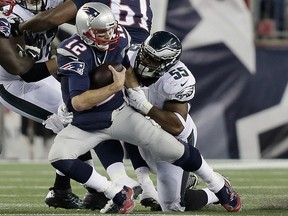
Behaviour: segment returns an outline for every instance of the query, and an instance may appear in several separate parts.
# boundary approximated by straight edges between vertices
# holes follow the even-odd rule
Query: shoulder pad
[[[11,28],[10,24],[6,18],[0,17],[0,36],[2,37],[9,38],[11,32]]]
[[[119,26],[117,27],[119,32],[120,32],[120,39],[123,38],[121,39],[127,40],[126,48],[125,48],[126,50],[129,49],[129,48],[131,44],[131,37],[127,30],[122,26],[121,25],[117,25]]]
[[[156,83],[160,82],[164,83],[162,87],[164,95],[166,95],[167,99],[171,100],[175,100],[185,102],[190,100],[194,97],[195,93],[195,84],[196,82],[194,77],[189,69],[183,64],[178,64],[173,67],[161,77],[160,78]]]
[[[57,51],[57,58],[59,70],[58,68],[58,74],[66,75],[71,74],[78,73],[76,74],[83,75],[84,73],[85,67],[85,63],[82,61],[81,61],[74,55],[70,52],[64,49],[60,48],[58,48]]]

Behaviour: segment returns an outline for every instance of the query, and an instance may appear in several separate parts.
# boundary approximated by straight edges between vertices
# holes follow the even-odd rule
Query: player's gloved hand
[[[19,27],[20,23],[20,20],[16,18],[11,18],[13,19],[9,19],[11,30],[11,34],[9,34],[13,37],[21,36],[23,35],[21,31],[20,33]]]
[[[56,114],[54,114],[50,116],[46,119],[48,120],[43,121],[42,123],[45,127],[46,128],[51,130],[55,133],[57,134],[58,133],[63,129],[64,129],[64,126],[61,121],[58,115]]]
[[[43,35],[37,33],[33,33],[29,31],[24,30],[26,31],[23,32],[25,43],[26,44],[31,46],[38,47],[40,49],[42,49],[44,47],[45,43],[45,37],[43,37]]]
[[[149,111],[150,111],[153,106],[147,99],[144,92],[140,87],[135,87],[137,88],[129,88],[127,89],[128,99],[129,105],[133,107],[145,115],[147,115]]]
[[[68,112],[68,110],[65,104],[63,104],[65,103],[61,104],[58,108],[57,114],[62,124],[65,126],[71,123],[73,119],[73,114],[72,112]]]
[[[63,102],[58,108],[57,114],[54,114],[48,117],[47,120],[43,121],[42,123],[45,127],[46,128],[51,130],[55,133],[59,133],[62,129],[72,122],[73,118],[73,114],[72,112],[68,112],[68,110],[65,104]]]
[[[41,59],[42,57],[41,53],[42,54],[40,49],[36,47],[25,45],[25,49],[24,49],[18,44],[17,43],[16,48],[20,56],[23,57],[27,56],[33,59],[35,62]]]

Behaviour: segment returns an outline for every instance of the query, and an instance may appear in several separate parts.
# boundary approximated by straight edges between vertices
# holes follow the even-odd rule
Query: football
[[[110,84],[113,83],[113,79],[112,72],[109,70],[108,65],[110,65],[114,67],[116,71],[120,72],[121,71],[123,70],[123,65],[120,63],[104,63],[96,68],[96,70],[89,74],[90,78],[90,89],[96,89],[101,88]]]

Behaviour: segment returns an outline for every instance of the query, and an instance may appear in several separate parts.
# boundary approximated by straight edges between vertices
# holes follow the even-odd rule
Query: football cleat
[[[229,212],[237,212],[241,211],[242,207],[242,205],[240,197],[236,191],[233,188],[230,182],[227,178],[223,176],[225,183],[223,187],[219,192],[215,193],[219,200],[221,205]]]
[[[99,192],[95,191],[91,192],[87,191],[83,199],[83,206],[85,209],[89,209],[93,210],[100,209],[104,208],[105,204],[107,203],[109,199],[107,198],[103,192]]]
[[[142,186],[136,186],[132,188],[133,190],[133,195],[134,193],[133,198],[135,201],[138,197],[143,191],[141,187]]]
[[[114,200],[109,200],[104,207],[100,211],[100,213],[116,213],[120,212],[120,208],[112,201]],[[133,199],[137,199],[137,198],[142,192],[142,188],[140,186],[137,186],[133,187]]]
[[[150,210],[153,211],[162,211],[162,209],[160,205],[157,200],[156,200],[153,198],[145,198],[141,200],[140,199],[140,204],[144,206],[145,207],[150,207]]]
[[[49,191],[44,201],[50,207],[69,209],[83,209],[83,204],[81,200],[78,196],[73,193],[72,193],[71,189],[65,190],[56,190],[53,188],[49,188]]]
[[[199,179],[198,178],[194,173],[190,173],[187,181],[186,188],[187,189],[196,189],[196,187],[199,183]]]
[[[135,205],[135,204],[132,198],[133,198],[133,189],[130,188],[126,186],[124,186],[123,189],[114,196],[113,201],[118,207],[119,209],[119,213],[122,214],[128,213],[132,211],[134,209]]]

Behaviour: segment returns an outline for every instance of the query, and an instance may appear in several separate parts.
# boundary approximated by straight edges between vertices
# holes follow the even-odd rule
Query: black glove
[[[14,37],[20,36],[23,35],[19,30],[20,20],[15,18],[9,20],[11,28],[11,36]]]
[[[18,52],[21,57],[25,57],[26,56],[32,58],[35,62],[41,59],[42,58],[41,51],[39,48],[31,46],[28,46],[26,45],[24,50],[18,43],[16,46]]]

